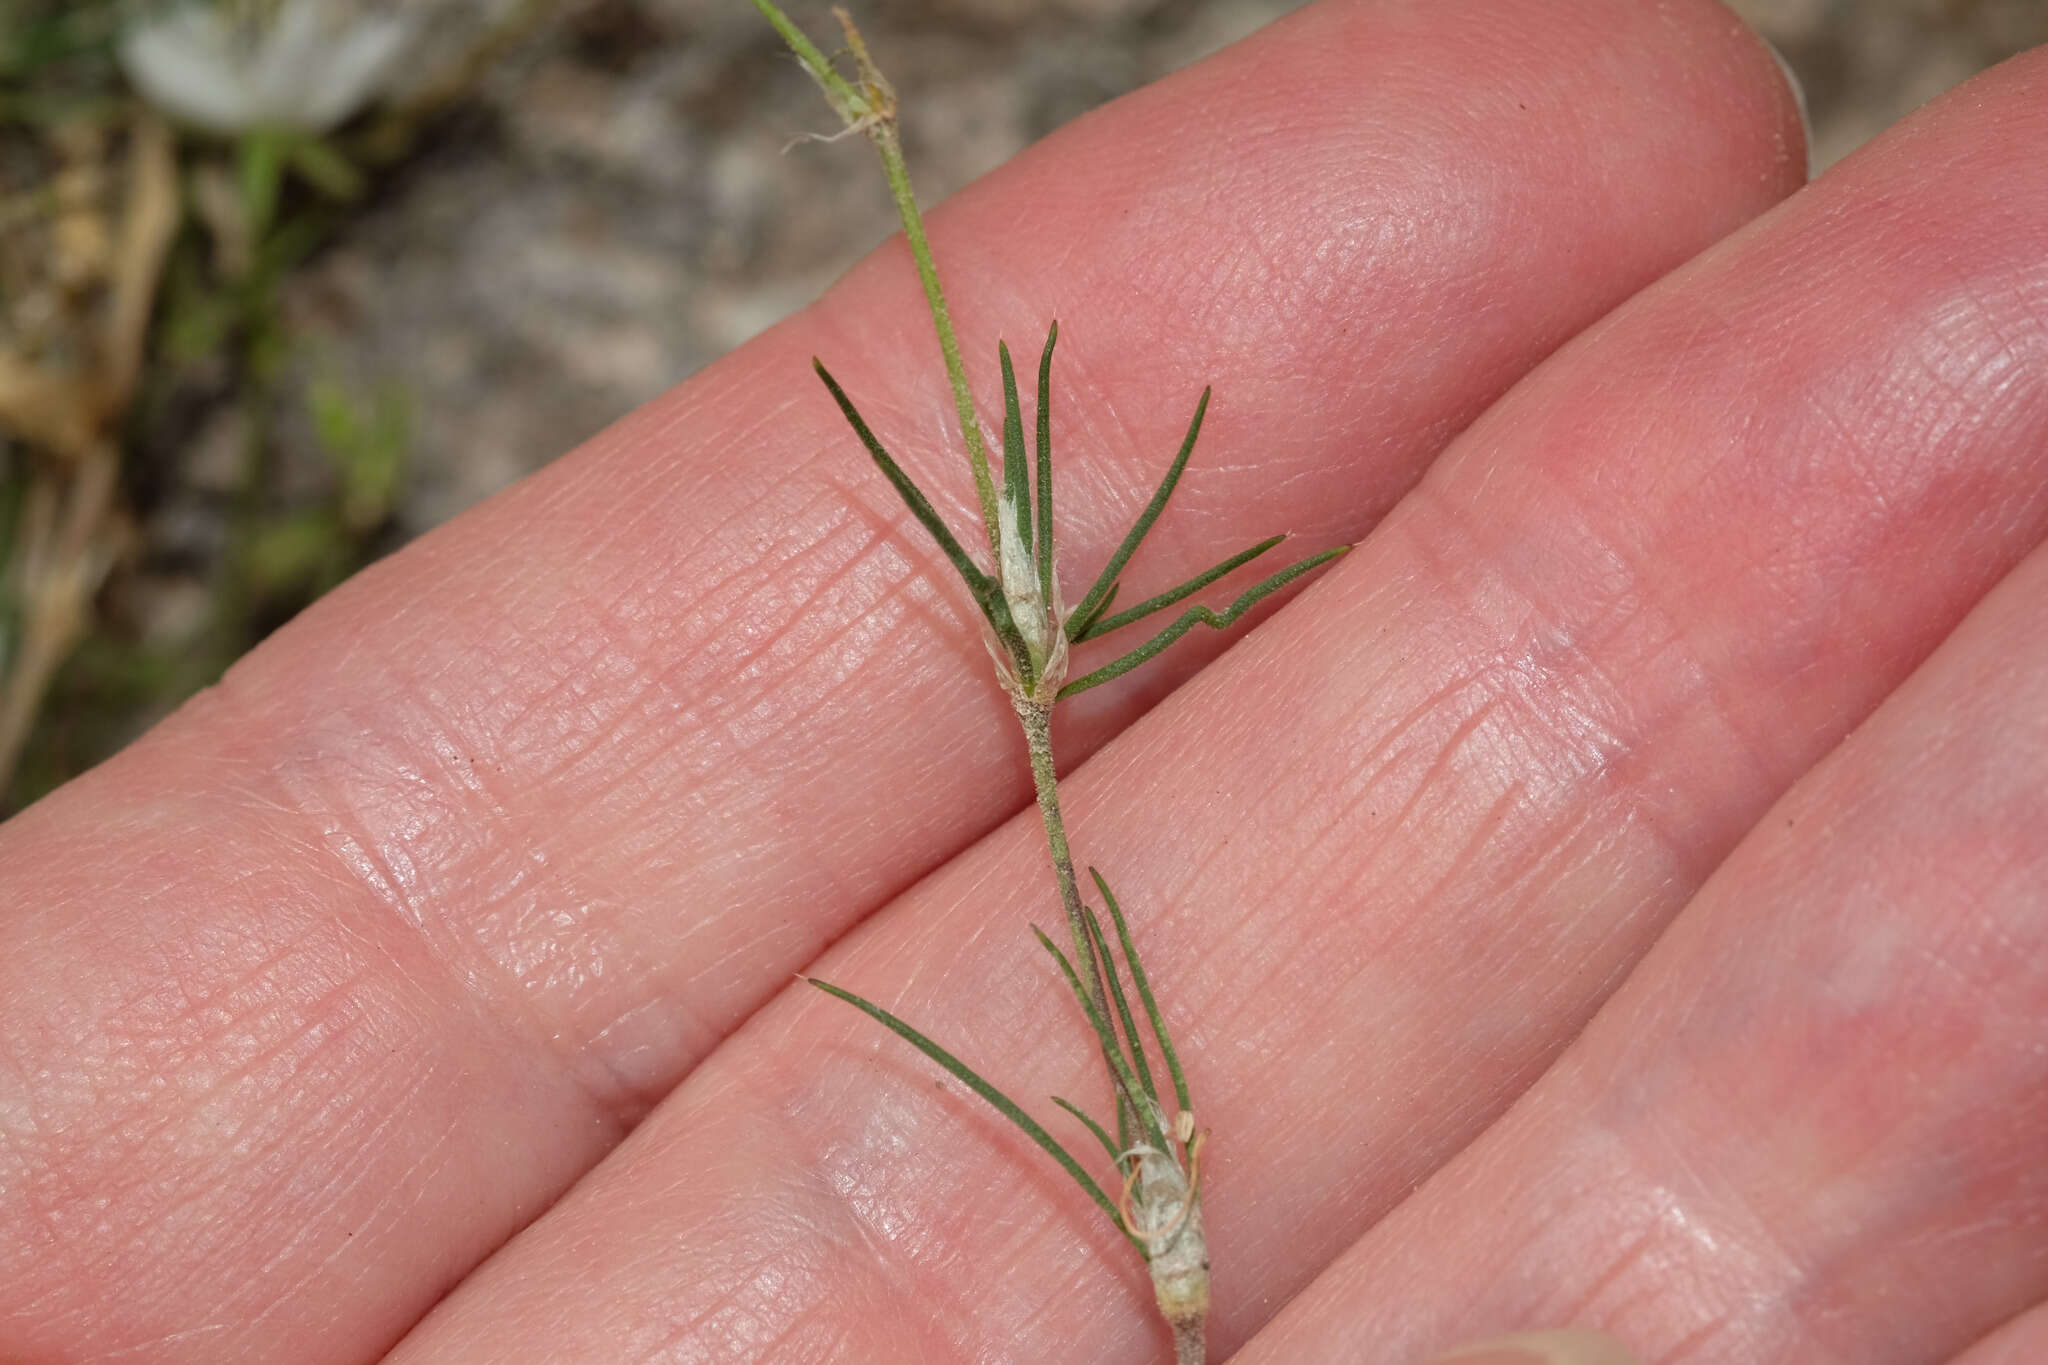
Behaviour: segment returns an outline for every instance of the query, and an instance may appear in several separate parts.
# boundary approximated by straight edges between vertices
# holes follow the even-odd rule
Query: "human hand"
[[[1708,4],[1322,4],[1051,139],[934,216],[939,255],[985,393],[997,334],[1032,340],[1061,318],[1062,517],[1086,563],[1149,488],[1204,382],[1218,388],[1194,469],[1136,569],[1162,585],[1274,526],[1362,544],[1296,603],[1174,693],[1142,674],[1072,702],[1063,748],[1094,755],[1065,785],[1080,856],[1104,867],[1131,914],[1213,1129],[1204,1204],[1217,1259],[1215,1344],[1247,1361],[1414,1361],[1484,1334],[1548,1322],[1607,1328],[1649,1361],[1940,1360],[2048,1296],[2043,870],[2048,830],[2048,479],[2048,53],[1986,76],[1671,275],[1798,183],[1797,119],[1768,56]],[[558,1360],[1156,1359],[1147,1288],[1099,1218],[1022,1140],[890,1037],[788,978],[812,967],[913,1017],[1022,1099],[1089,1086],[1096,1064],[1023,926],[1048,916],[1041,837],[970,613],[807,376],[822,354],[925,487],[968,502],[906,257],[892,243],[820,303],[512,491],[356,578],[132,749],[0,828],[0,1354],[25,1360],[370,1360]],[[1971,1365],[2041,1358],[2041,1314],[1961,1357]]]

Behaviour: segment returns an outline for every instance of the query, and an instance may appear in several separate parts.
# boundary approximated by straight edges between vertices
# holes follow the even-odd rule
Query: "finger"
[[[1080,858],[1100,863],[1131,914],[1189,1061],[1212,1176],[1204,1211],[1217,1257],[1215,1346],[1225,1352],[1502,1110],[1552,1061],[1742,833],[1928,653],[1976,599],[2048,532],[2048,400],[2036,282],[2048,248],[2048,170],[2023,153],[2043,131],[2042,62],[2007,67],[1636,299],[1521,384],[1455,445],[1367,542],[1314,588],[1079,770],[1064,789]],[[834,1002],[806,993],[775,1003],[698,1070],[618,1153],[424,1323],[401,1359],[489,1359],[521,1327],[549,1323],[566,1359],[601,1359],[649,1339],[719,1358],[759,1338],[875,1355],[915,1324],[934,1324],[902,1352],[1049,1358],[1085,1341],[1097,1359],[1152,1358],[1160,1348],[1143,1284],[1118,1237],[1022,1140]],[[1022,818],[930,878],[820,964],[819,974],[878,1000],[964,1055],[1012,1097],[1099,1095],[1083,1034],[1023,937],[1022,922],[1049,914],[1043,835]],[[601,1281],[604,1312],[578,1304]]]
[[[1517,1333],[1457,1349],[1435,1359],[1431,1365],[1637,1365],[1637,1358],[1613,1338],[1601,1334],[1577,1330],[1557,1330]]]
[[[1954,1359],[1950,1365],[2029,1365],[2048,1357],[2048,1303],[2030,1310],[2004,1325]]]
[[[830,355],[877,425],[935,491],[963,484],[943,439],[948,398],[928,375],[930,342],[900,250],[887,248],[818,308],[617,427],[559,466],[348,585],[133,751],[23,816],[0,841],[11,910],[0,990],[11,1051],[0,1197],[0,1336],[60,1356],[139,1350],[156,1358],[344,1358],[389,1336],[612,1142],[644,1105],[822,943],[1022,800],[1022,778],[973,628],[806,371],[811,352]],[[1763,58],[1699,9],[1651,20],[1613,3],[1557,8],[1538,31],[1518,7],[1329,7],[1079,126],[948,208],[934,228],[981,376],[995,335],[1028,336],[1064,315],[1060,415],[1078,563],[1100,554],[1133,489],[1156,475],[1201,384],[1232,366],[1194,479],[1145,573],[1170,581],[1192,552],[1290,525],[1323,539],[1375,517],[1458,425],[1555,341],[1788,188],[1790,109]],[[1076,734],[1085,746],[1144,701],[1126,689]]]
[[[2048,894],[2048,552],[2038,552],[1971,615],[1934,658],[1759,825],[1561,1063],[1506,1119],[1345,1256],[1242,1355],[1244,1362],[1402,1357],[1494,1323],[1562,1318],[1603,1326],[1652,1360],[1914,1362],[1945,1358],[2048,1292]]]

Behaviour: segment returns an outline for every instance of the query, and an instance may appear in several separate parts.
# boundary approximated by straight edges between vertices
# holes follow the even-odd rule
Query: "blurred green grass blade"
[[[1050,367],[1058,333],[1058,325],[1056,319],[1051,325],[1038,370],[1035,423],[1036,451],[1037,519],[1036,561],[1039,573],[1042,601],[1050,605],[1054,601],[1053,530],[1053,480],[1050,427]]]
[[[1119,576],[1166,505],[1186,466],[1196,442],[1211,395],[1211,390],[1205,387],[1179,451],[1155,492],[1070,619],[1091,620],[1099,611],[1103,600],[1114,587]]]
[[[1109,664],[1064,685],[1056,696],[1063,698],[1112,680],[1148,661],[1168,647],[1197,624],[1204,624],[1217,629],[1226,629],[1257,603],[1294,580],[1348,551],[1349,546],[1339,546],[1324,551],[1290,565],[1244,593],[1220,614],[1203,605],[1191,608],[1149,641]]]
[[[361,198],[368,187],[365,176],[332,141],[311,137],[302,137],[291,140],[285,154],[291,170],[332,200],[353,201]]]
[[[1132,979],[1150,1023],[1172,1082],[1179,1110],[1190,1113],[1193,1108],[1188,1087],[1174,1047],[1130,934],[1129,927],[1116,899],[1097,869],[1090,865],[1089,872],[1105,902],[1115,926]]]
[[[1090,622],[1071,638],[1077,643],[1105,635],[1173,605],[1198,592],[1229,573],[1262,555],[1285,540],[1285,535],[1275,535],[1169,590],[1115,615]]]
[[[904,1039],[968,1087],[1026,1134],[1031,1140],[1061,1165],[1127,1238],[1138,1244],[1125,1227],[1114,1202],[1059,1142],[1009,1098],[940,1045],[894,1014],[851,992],[816,978],[804,978],[809,984],[857,1008]]]
[[[274,129],[258,129],[243,134],[237,145],[238,189],[250,239],[260,240],[268,234],[277,208],[289,135]]]
[[[1029,467],[1022,426],[1019,396],[1012,360],[1006,344],[999,341],[999,355],[1004,399],[1003,460],[1004,497],[1014,511],[1014,529],[1019,547],[1033,546],[1032,513],[1029,483]]]

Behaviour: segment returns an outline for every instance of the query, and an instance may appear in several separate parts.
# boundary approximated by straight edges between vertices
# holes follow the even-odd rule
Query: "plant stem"
[[[952,324],[897,135],[897,103],[894,91],[875,65],[857,28],[844,8],[834,8],[856,68],[857,85],[838,73],[828,58],[769,0],[752,0],[756,8],[785,40],[849,130],[861,133],[875,146],[906,234],[936,331],[953,395],[991,553],[1001,545],[998,506],[988,457]]]
[[[1076,968],[1083,974],[1091,1000],[1105,1019],[1109,1010],[1102,966],[1086,921],[1060,805],[1051,735],[1052,703],[1034,701],[1012,694],[1012,701],[1024,731],[1038,805],[1048,841],[1057,884],[1073,943]],[[1119,1143],[1128,1145],[1137,1116],[1119,1090],[1117,1104]],[[1116,1070],[1105,1054],[1112,1076]]]
[[[902,154],[893,118],[875,123],[867,132],[879,155],[915,262],[950,382],[989,543],[993,546],[1001,544],[997,503],[988,456],[951,319]]]
[[[1192,1315],[1169,1321],[1174,1342],[1176,1365],[1206,1365],[1206,1317]]]
[[[1108,1006],[1101,978],[1099,960],[1086,922],[1058,798],[1055,765],[1050,736],[1051,705],[1013,696],[1013,704],[1024,730],[1038,804],[1050,848],[1058,887],[1072,937],[1076,965],[1087,964],[1085,975],[1091,996],[1107,1018]]]
[[[1206,1365],[1206,1317],[1209,1305],[1209,1259],[1200,1205],[1200,1189],[1168,1152],[1150,1152],[1139,1158],[1136,1192],[1140,1204],[1162,1198],[1166,1208],[1180,1210],[1174,1230],[1151,1246],[1146,1255],[1158,1305],[1172,1332],[1176,1365]],[[1103,963],[1096,951],[1079,892],[1059,801],[1051,731],[1052,702],[1037,702],[1012,693],[1012,700],[1025,734],[1036,793],[1062,901],[1074,941],[1077,968],[1086,972],[1088,991],[1100,1017],[1109,1017],[1104,977],[1115,966]],[[1117,1086],[1118,1146],[1129,1149],[1138,1130],[1137,1115]],[[1105,1045],[1105,1064],[1117,1071]]]

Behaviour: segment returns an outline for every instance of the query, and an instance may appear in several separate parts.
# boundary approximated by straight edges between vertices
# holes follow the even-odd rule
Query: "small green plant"
[[[1003,404],[1001,484],[996,482],[948,311],[897,137],[897,99],[844,10],[836,10],[853,70],[849,79],[769,0],[753,0],[822,90],[847,131],[862,134],[877,148],[919,274],[952,391],[993,569],[981,567],[887,450],[821,362],[816,371],[872,459],[953,567],[982,616],[997,675],[1022,725],[1071,951],[1033,927],[1094,1032],[1114,1094],[1114,1131],[1065,1099],[1053,1098],[1097,1140],[1118,1176],[1115,1197],[1046,1129],[959,1058],[893,1013],[841,987],[813,979],[811,985],[851,1004],[905,1039],[1014,1123],[1067,1172],[1145,1259],[1181,1365],[1204,1360],[1210,1256],[1201,1213],[1201,1155],[1208,1133],[1198,1128],[1185,1076],[1126,917],[1099,871],[1088,869],[1114,929],[1114,942],[1080,892],[1059,801],[1051,734],[1052,713],[1059,700],[1118,677],[1156,656],[1198,624],[1225,629],[1262,599],[1344,552],[1340,546],[1301,559],[1251,587],[1222,610],[1190,606],[1149,638],[1102,667],[1069,679],[1069,648],[1157,616],[1282,543],[1271,536],[1166,592],[1110,614],[1122,575],[1178,485],[1196,443],[1211,393],[1202,393],[1182,444],[1152,497],[1075,607],[1066,609],[1057,572],[1049,374],[1059,328],[1053,323],[1038,361],[1034,449],[1027,451],[1018,387],[1008,347],[999,343]],[[1171,1087],[1171,1114],[1149,1063],[1155,1050]],[[1135,996],[1153,1040],[1149,1049],[1131,1007]]]

